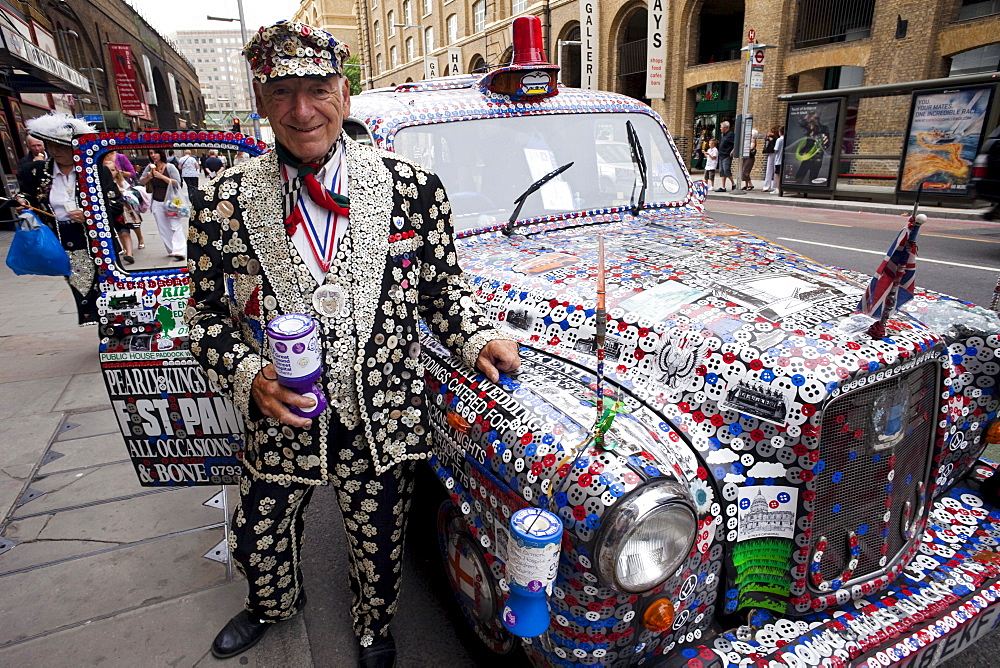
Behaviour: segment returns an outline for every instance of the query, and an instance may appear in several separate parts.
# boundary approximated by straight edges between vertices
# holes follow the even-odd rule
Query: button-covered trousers
[[[353,595],[352,611],[355,633],[364,647],[384,635],[396,609],[401,577],[403,541],[414,480],[415,462],[404,462],[377,476],[361,437],[333,438],[346,432],[333,432],[330,439],[329,455],[332,480],[344,521],[350,558],[349,577]],[[245,477],[241,478],[239,506],[235,509],[229,540],[229,546],[235,563],[248,582],[247,610],[257,618],[272,621],[287,619],[297,612],[303,586],[300,565],[305,511],[313,492],[313,486],[295,483],[286,486]]]

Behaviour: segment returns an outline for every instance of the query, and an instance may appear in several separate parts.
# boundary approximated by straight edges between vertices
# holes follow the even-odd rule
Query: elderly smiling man
[[[217,635],[211,650],[218,657],[236,656],[255,644],[273,623],[292,617],[306,602],[299,564],[304,512],[315,485],[334,484],[348,537],[354,624],[361,666],[393,666],[396,650],[388,626],[397,605],[403,539],[416,461],[427,457],[431,444],[424,395],[418,317],[458,356],[493,380],[520,365],[516,344],[493,329],[473,297],[457,263],[449,201],[437,176],[396,156],[350,141],[341,129],[350,108],[349,84],[341,69],[349,51],[330,34],[302,23],[281,22],[258,30],[243,50],[255,75],[254,89],[262,116],[269,118],[277,140],[275,151],[226,170],[203,190],[188,234],[192,292],[190,319],[192,350],[210,378],[229,394],[246,417],[245,470],[229,543],[234,557],[249,584],[246,606]],[[324,373],[321,384],[330,407],[310,420],[291,412],[289,406],[312,409],[316,401],[278,384],[262,333],[272,319],[288,312],[313,317],[320,336]]]

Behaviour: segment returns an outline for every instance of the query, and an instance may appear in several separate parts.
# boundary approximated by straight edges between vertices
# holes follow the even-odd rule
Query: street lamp
[[[96,78],[93,74],[94,72],[98,72],[102,74],[106,71],[102,68],[98,67],[85,67],[78,70],[92,73],[89,76],[94,87],[99,109],[101,114],[101,123],[105,131],[107,131],[107,125],[104,113],[102,100],[99,89],[96,82]]]
[[[253,79],[249,61],[245,61],[245,70],[248,89],[250,96],[250,103],[252,114],[254,133],[259,142],[261,138],[259,115],[257,109],[255,96],[252,91],[252,83]],[[248,41],[242,0],[237,0],[239,19],[222,17],[207,16],[208,20],[227,22],[239,22],[241,31],[241,38],[245,46]]]

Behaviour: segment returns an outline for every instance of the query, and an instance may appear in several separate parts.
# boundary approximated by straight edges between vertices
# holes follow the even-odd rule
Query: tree
[[[352,95],[357,95],[362,91],[361,78],[361,68],[360,57],[357,55],[352,55],[346,62],[345,73],[350,83],[350,91]]]

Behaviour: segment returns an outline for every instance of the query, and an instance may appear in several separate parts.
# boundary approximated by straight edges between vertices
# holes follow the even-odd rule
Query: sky
[[[228,23],[206,20],[207,15],[231,18],[239,18],[238,0],[124,0],[143,16],[149,24],[164,36],[180,30],[239,29],[239,22]],[[290,19],[300,4],[300,0],[242,0],[248,37],[261,26],[270,24],[282,19]]]

